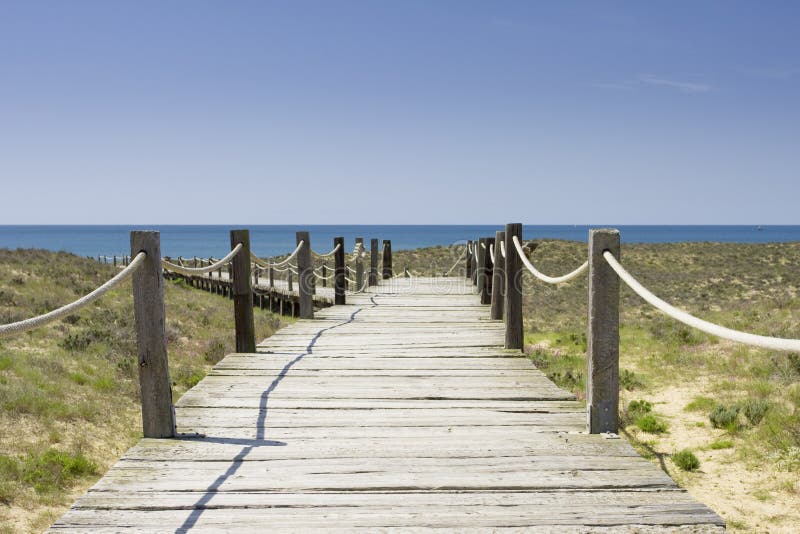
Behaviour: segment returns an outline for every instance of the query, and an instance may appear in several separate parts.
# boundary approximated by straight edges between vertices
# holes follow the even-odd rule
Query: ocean
[[[262,225],[240,226],[208,225],[155,225],[149,226],[95,225],[89,226],[67,225],[56,226],[33,225],[29,226],[0,226],[0,248],[38,248],[56,251],[66,251],[85,256],[129,254],[129,231],[136,229],[157,230],[161,232],[162,254],[168,256],[222,257],[230,248],[229,233],[230,228],[250,228],[252,249],[258,256],[272,256],[292,251],[295,243],[295,230],[309,230],[313,249],[324,253],[332,248],[333,236],[343,236],[349,250],[356,237],[364,237],[368,248],[370,238],[390,239],[394,250],[453,244],[468,239],[494,235],[501,225]],[[800,241],[800,225],[776,226],[729,225],[725,226],[651,226],[629,225],[618,227],[623,243],[706,242],[728,242],[751,243]],[[544,225],[527,225],[522,228],[524,239],[549,238],[586,241],[589,229],[602,226]]]

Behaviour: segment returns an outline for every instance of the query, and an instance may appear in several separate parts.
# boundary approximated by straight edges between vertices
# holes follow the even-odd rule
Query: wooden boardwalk
[[[626,441],[585,434],[585,408],[516,353],[503,351],[503,323],[488,320],[488,311],[464,279],[416,279],[393,279],[367,293],[348,296],[348,304],[318,311],[316,320],[300,320],[260,344],[257,354],[230,354],[176,404],[180,432],[203,434],[194,438],[141,440],[51,528],[55,530],[96,531],[181,532],[190,530],[241,531],[369,531],[437,529],[456,530],[631,531],[717,531],[723,523],[717,515],[694,500],[653,464],[639,457]]]

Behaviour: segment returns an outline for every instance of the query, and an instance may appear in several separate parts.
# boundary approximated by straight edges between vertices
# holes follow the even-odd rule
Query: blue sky
[[[316,2],[292,1],[49,2],[4,0],[0,2],[0,178],[5,188],[0,224],[250,223],[255,224],[417,223],[472,224],[518,221],[533,224],[800,224],[800,2],[608,2],[410,1]]]

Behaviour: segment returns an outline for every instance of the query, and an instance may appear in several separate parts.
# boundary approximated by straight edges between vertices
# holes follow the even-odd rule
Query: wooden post
[[[240,242],[243,246],[242,250],[233,258],[231,265],[232,281],[231,295],[234,301],[234,311],[236,338],[236,351],[240,353],[255,353],[255,335],[250,267],[250,245],[249,230],[230,230],[230,241],[232,250]]]
[[[270,264],[269,271],[269,286],[270,288],[274,288],[274,267]]]
[[[143,435],[149,438],[166,438],[175,436],[175,420],[169,374],[166,336],[163,276],[160,249],[160,233],[153,231],[132,231],[130,237],[132,257],[143,251],[147,256],[138,269],[133,273],[132,282],[137,341],[138,363],[142,408]]]
[[[587,341],[587,377],[586,382],[587,424],[589,433],[618,432],[619,377],[619,278],[602,255],[609,250],[618,260],[620,256],[620,235],[617,229],[592,229],[589,234],[589,317]]]
[[[392,263],[391,240],[383,240],[383,253],[382,278],[385,279],[389,279],[393,277]]]
[[[493,290],[492,282],[493,280],[493,266],[490,247],[494,245],[495,241],[495,237],[484,238],[485,248],[483,252],[483,280],[481,290],[481,304],[491,304],[491,294]]]
[[[298,245],[302,241],[303,245],[300,249],[297,256],[298,272],[299,298],[299,317],[305,319],[311,319],[314,317],[313,300],[313,268],[311,254],[310,236],[309,232],[296,232],[296,242]]]
[[[473,265],[472,256],[472,252],[469,250],[473,247],[473,243],[472,239],[467,241],[466,264],[466,271],[465,278],[471,278],[472,274]]]
[[[334,273],[334,305],[345,304],[345,262],[344,239],[343,237],[334,237],[334,247],[339,246],[334,255],[335,262]]]
[[[327,287],[327,267],[326,262],[323,262],[321,266],[321,270],[322,274],[321,273],[322,284],[322,288]]]
[[[363,237],[355,237],[356,249],[356,276],[355,278],[356,282],[356,286],[355,291],[359,291],[363,287],[364,269],[362,254],[364,247],[364,241]]]
[[[522,224],[518,223],[506,224],[505,237],[506,264],[505,304],[506,318],[505,349],[523,349],[522,297],[522,270],[523,266],[512,240],[514,236],[522,239]]]
[[[258,285],[259,281],[259,273],[260,269],[257,265],[253,267],[253,286],[255,287]]]
[[[481,302],[483,302],[483,296],[485,277],[485,258],[487,253],[486,238],[479,238],[477,245],[476,266],[475,265],[476,273],[476,285],[478,292],[481,296]]]
[[[291,271],[291,267],[288,267],[287,274],[287,289],[289,292],[293,291],[293,272]]]
[[[370,267],[368,277],[368,286],[378,286],[378,256],[379,250],[378,239],[370,239]]]
[[[478,256],[480,248],[480,241],[473,241],[472,265],[472,269],[471,276],[473,285],[477,286],[478,280]]]
[[[497,231],[495,238],[495,261],[493,267],[491,299],[490,318],[494,320],[499,320],[503,318],[504,310],[504,306],[503,295],[505,287],[505,259],[502,255],[500,249],[500,243],[505,241],[505,231]]]

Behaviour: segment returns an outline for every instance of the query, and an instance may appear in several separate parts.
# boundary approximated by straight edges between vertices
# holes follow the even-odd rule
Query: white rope
[[[363,281],[361,288],[356,291],[350,292],[353,293],[360,293],[364,291],[367,286],[368,282],[368,280],[365,276],[365,278]],[[352,281],[353,284],[356,284],[354,283],[356,282]]]
[[[639,283],[631,274],[627,272],[611,252],[605,251],[602,255],[617,274],[635,293],[659,310],[678,321],[712,335],[722,338],[758,347],[776,350],[800,352],[800,339],[792,339],[763,336],[739,331],[728,328],[697,318],[684,311],[673,306],[656,296]]]
[[[556,284],[570,281],[584,272],[588,267],[588,261],[579,266],[578,268],[571,272],[562,276],[556,277],[551,277],[540,272],[533,266],[523,252],[518,236],[512,236],[512,241],[516,249],[519,256],[524,264],[533,275],[538,279],[544,282],[552,284]]]
[[[504,243],[504,241],[501,241],[500,244],[500,248],[501,256],[504,258],[506,258],[506,251]]]
[[[324,254],[318,253],[312,250],[312,253],[318,257],[328,257],[332,255],[337,251],[338,251],[341,246],[341,243],[337,243],[335,247],[330,251],[329,252]]]
[[[446,272],[444,276],[449,276],[449,275],[461,261],[467,251],[467,247],[465,247],[460,255],[451,268]]]
[[[271,267],[269,268],[276,272],[282,273],[290,270],[291,266],[287,266],[283,268],[273,267]]]
[[[345,276],[345,280],[350,283],[355,285],[356,283],[356,281],[349,278]]]
[[[184,266],[171,263],[163,259],[161,261],[162,266],[167,270],[190,276],[193,275],[205,274],[223,267],[243,249],[243,244],[239,243],[231,250],[229,254],[217,262],[205,267],[193,268],[184,267]]]
[[[355,262],[360,258],[364,258],[366,255],[366,250],[362,242],[357,242],[354,247],[352,254],[349,260],[345,260],[348,262]]]
[[[279,262],[272,263],[263,261],[252,253],[251,254],[251,260],[260,266],[265,268],[274,267],[281,267],[289,263],[299,252],[304,244],[302,239],[297,245],[293,252],[286,258]]]
[[[495,251],[494,244],[490,244],[489,251],[490,259],[492,264],[494,265],[495,261]]]
[[[471,243],[468,243],[467,246],[468,253],[471,254],[473,253],[473,248]]]
[[[331,274],[327,276],[322,276],[322,275],[315,272],[315,276],[319,279],[326,280],[328,280],[334,277],[334,274]]]
[[[77,311],[106,294],[109,291],[121,283],[137,270],[146,257],[146,253],[140,251],[128,265],[117,274],[95,290],[73,302],[54,310],[39,316],[0,326],[0,337],[25,332],[44,325]]]

